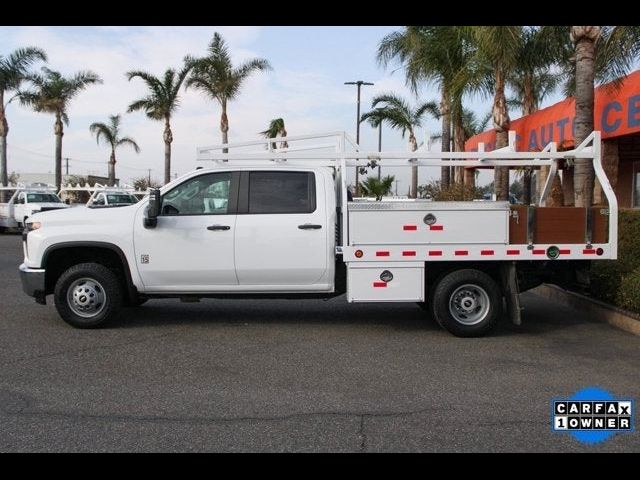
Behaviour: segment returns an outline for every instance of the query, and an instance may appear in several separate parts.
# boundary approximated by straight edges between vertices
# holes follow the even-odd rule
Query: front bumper
[[[35,298],[36,302],[44,304],[46,302],[45,297],[45,269],[34,269],[27,267],[24,263],[19,266],[20,276],[23,290],[26,294]]]

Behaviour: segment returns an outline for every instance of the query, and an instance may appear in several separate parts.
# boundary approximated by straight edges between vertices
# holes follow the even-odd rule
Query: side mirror
[[[151,189],[149,196],[148,206],[145,213],[144,222],[144,228],[155,228],[157,224],[157,217],[159,216],[161,207],[161,197],[159,189]]]

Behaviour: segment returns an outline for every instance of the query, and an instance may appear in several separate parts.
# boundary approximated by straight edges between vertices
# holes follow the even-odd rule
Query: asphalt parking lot
[[[423,318],[423,310],[412,304],[384,305],[350,305],[341,297],[327,301],[204,300],[196,304],[183,304],[176,300],[155,301],[127,311],[112,328],[93,331],[74,330],[59,319],[53,305],[41,306],[22,293],[17,268],[22,258],[20,235],[0,235],[0,451],[345,451],[640,451],[640,433],[620,434],[596,446],[582,445],[570,436],[550,431],[550,400],[596,384],[618,395],[640,400],[640,337],[580,317],[562,306],[529,293],[524,294],[523,328],[502,325],[491,338],[457,339]]]

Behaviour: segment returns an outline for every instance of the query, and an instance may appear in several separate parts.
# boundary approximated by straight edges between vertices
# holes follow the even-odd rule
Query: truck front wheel
[[[495,327],[500,309],[502,299],[499,287],[491,277],[482,271],[471,269],[463,269],[448,273],[438,282],[433,293],[432,307],[434,316],[440,325],[452,334],[461,337],[478,337],[486,334]]]
[[[65,322],[77,328],[96,328],[102,326],[117,315],[122,306],[123,296],[119,280],[116,274],[104,266],[96,263],[85,263],[71,266],[57,280],[54,291],[54,298],[56,309]]]

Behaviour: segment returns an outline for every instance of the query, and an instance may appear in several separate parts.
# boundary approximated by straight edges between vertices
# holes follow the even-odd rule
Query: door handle
[[[230,230],[230,226],[224,225],[212,225],[210,226],[206,226],[207,230],[214,231]]]
[[[310,230],[321,229],[322,227],[322,225],[313,224],[305,223],[307,224],[299,225],[298,228],[301,229],[306,230]]]

